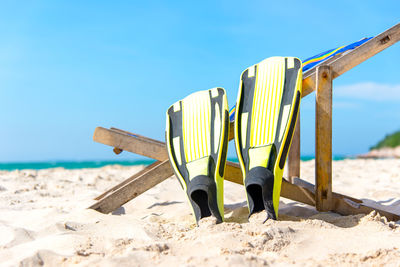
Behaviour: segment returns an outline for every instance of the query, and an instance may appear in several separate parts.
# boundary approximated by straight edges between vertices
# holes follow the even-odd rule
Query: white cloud
[[[362,82],[364,83],[351,84],[353,85],[335,86],[333,92],[334,96],[345,97],[368,100],[383,101],[400,101],[400,84],[381,84],[373,82]]]

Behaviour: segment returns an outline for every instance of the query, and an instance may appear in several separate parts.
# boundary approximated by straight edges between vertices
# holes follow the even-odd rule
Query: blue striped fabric
[[[364,38],[358,41],[348,45],[344,46],[342,46],[332,49],[326,51],[313,56],[304,60],[303,63],[303,69],[302,67],[303,72],[304,72],[312,68],[321,63],[334,56],[349,50],[351,50],[363,44],[369,40],[374,37],[367,37],[369,38]],[[236,105],[230,109],[229,113],[230,121],[234,121],[235,111]]]

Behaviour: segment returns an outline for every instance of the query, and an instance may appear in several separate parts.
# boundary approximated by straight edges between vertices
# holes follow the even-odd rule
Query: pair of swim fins
[[[243,183],[245,187],[249,212],[249,218],[252,214],[265,210],[267,214],[267,219],[277,219],[283,170],[294,131],[301,98],[302,76],[302,64],[299,59],[292,57],[272,57],[248,68],[242,73],[236,106],[234,131],[236,151],[243,176]],[[166,144],[171,165],[190,202],[196,222],[205,217],[214,216],[218,224],[224,220],[223,192],[223,183],[227,154],[229,126],[229,114],[226,93],[223,88],[214,88],[209,90],[201,91],[192,94],[174,104],[167,110],[166,129]]]

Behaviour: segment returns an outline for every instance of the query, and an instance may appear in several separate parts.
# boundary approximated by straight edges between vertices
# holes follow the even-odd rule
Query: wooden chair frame
[[[305,181],[300,178],[300,120],[298,119],[288,158],[288,175],[289,181],[283,178],[281,193],[282,197],[310,205],[315,206],[318,211],[332,211],[342,215],[365,214],[375,210],[388,219],[394,221],[400,220],[400,215],[386,211],[383,206],[379,208],[369,206],[358,199],[333,192],[332,187],[332,80],[400,40],[400,23],[399,23],[360,46],[350,51],[333,57],[303,73],[303,92],[302,97],[308,96],[311,92],[316,91],[316,107],[315,186]],[[116,154],[120,153],[124,150],[151,158],[157,161],[94,199],[98,201],[89,207],[103,213],[111,212],[174,174],[169,162],[165,143],[149,138],[115,128],[107,129],[97,126],[93,137],[94,141],[113,147]],[[225,171],[225,179],[235,183],[242,184],[242,175],[239,165],[228,160]],[[234,139],[233,121],[230,126],[229,140]]]

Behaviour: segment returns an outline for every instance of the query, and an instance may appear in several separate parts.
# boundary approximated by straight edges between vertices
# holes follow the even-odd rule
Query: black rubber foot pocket
[[[192,206],[194,211],[197,223],[201,219],[206,217],[213,216],[216,218],[218,223],[222,222],[222,217],[219,211],[218,206],[217,199],[216,184],[209,176],[201,175],[194,178],[190,181],[189,186],[187,192]]]
[[[269,218],[276,220],[276,216],[273,205],[273,196],[274,180],[274,176],[272,172],[268,169],[263,167],[255,167],[250,170],[247,175],[245,181],[246,190],[248,198],[250,212],[249,217],[253,214],[261,211],[265,209]]]

